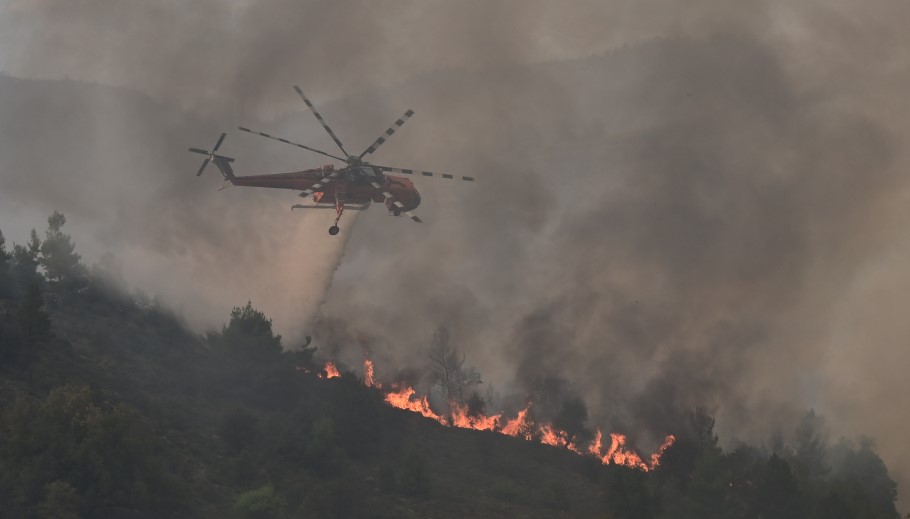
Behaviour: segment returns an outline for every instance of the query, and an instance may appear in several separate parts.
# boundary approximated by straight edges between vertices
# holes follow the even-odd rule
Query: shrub
[[[248,448],[253,445],[258,437],[259,432],[258,421],[256,416],[242,408],[235,408],[224,415],[219,430],[219,435],[229,448],[235,450],[242,450]]]
[[[429,493],[430,487],[429,474],[425,459],[413,450],[409,450],[405,454],[402,460],[399,484],[402,491],[407,494],[415,496],[425,496]]]
[[[235,501],[234,506],[234,510],[242,517],[248,519],[270,519],[282,517],[285,514],[286,504],[282,496],[276,494],[273,486],[269,484],[262,487],[240,494]]]
[[[83,505],[83,500],[72,486],[68,483],[61,481],[56,481],[45,486],[45,497],[38,507],[39,516],[45,519],[78,519],[84,516],[81,512]]]

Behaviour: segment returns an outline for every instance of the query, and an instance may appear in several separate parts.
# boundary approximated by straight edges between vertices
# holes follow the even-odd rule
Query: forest
[[[251,304],[240,300],[221,329],[201,335],[190,330],[181,317],[146,294],[130,290],[108,254],[90,267],[83,262],[59,212],[53,212],[42,235],[33,230],[26,244],[7,244],[0,232],[0,508],[4,517],[55,518],[237,517],[242,518],[328,517],[532,517],[897,519],[897,487],[869,438],[833,438],[822,416],[808,409],[795,430],[778,433],[759,445],[726,445],[715,432],[715,419],[703,408],[693,409],[673,433],[676,439],[650,471],[602,462],[593,457],[492,432],[457,429],[387,405],[382,391],[351,370],[331,379],[322,377],[319,343],[287,344],[273,332],[271,320]],[[428,338],[423,376],[443,384],[451,397],[481,414],[490,403],[471,390],[481,374],[463,369],[464,358],[444,348],[439,335]],[[579,437],[592,435],[583,400],[563,401],[562,428]],[[454,386],[448,377],[446,357],[457,367]]]

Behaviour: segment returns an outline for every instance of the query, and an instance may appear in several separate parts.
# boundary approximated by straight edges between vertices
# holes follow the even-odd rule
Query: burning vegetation
[[[667,435],[661,446],[646,459],[627,445],[628,441],[626,434],[609,433],[609,445],[605,447],[603,431],[597,429],[593,442],[583,447],[573,442],[573,435],[548,423],[538,423],[532,418],[532,401],[513,418],[507,420],[502,413],[488,415],[456,400],[449,400],[449,412],[440,414],[432,409],[427,395],[418,395],[414,387],[391,384],[384,396],[385,403],[392,407],[416,413],[449,427],[495,432],[501,434],[569,450],[578,454],[597,458],[603,465],[618,465],[648,471],[658,466],[662,455],[676,440],[675,436]],[[363,382],[365,386],[381,390],[382,386],[375,378],[375,366],[371,360],[365,358],[363,369]],[[341,376],[335,363],[326,361],[322,372],[317,375],[321,378],[334,378]],[[458,367],[463,364],[463,356]]]
[[[599,431],[584,435],[578,425],[587,418],[581,403],[563,393],[563,408],[557,413],[543,391],[505,412],[492,395],[482,400],[474,389],[480,378],[438,333],[427,391],[410,372],[380,383],[373,360],[365,360],[361,379],[340,364],[316,362],[309,341],[294,351],[286,350],[267,317],[248,303],[232,310],[228,324],[201,337],[184,329],[178,317],[118,287],[74,256],[71,239],[60,231],[64,218],[54,215],[43,243],[35,232],[29,244],[8,250],[0,233],[0,469],[0,509],[5,517],[121,517],[125,513],[146,517],[609,517],[617,519],[701,519],[706,517],[843,518],[896,519],[896,487],[869,439],[828,441],[823,419],[809,411],[792,436],[774,435],[768,445],[721,448],[710,414],[698,409],[671,429],[674,435],[648,457],[638,454],[624,435]],[[420,414],[445,427],[395,411],[394,407]],[[454,428],[481,430],[487,434],[459,434]]]
[[[316,375],[320,378],[324,378],[329,379],[336,378],[340,377],[340,372],[336,366],[333,362],[326,362],[323,371]]]

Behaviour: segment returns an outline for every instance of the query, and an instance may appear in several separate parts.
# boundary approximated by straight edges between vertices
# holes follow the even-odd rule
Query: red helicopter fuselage
[[[344,204],[361,205],[373,202],[380,203],[384,202],[390,212],[411,211],[420,205],[421,197],[410,179],[389,175],[378,176],[380,184],[385,183],[382,189],[376,189],[370,183],[339,179],[327,183],[314,192],[312,199],[317,204],[334,206],[337,200],[343,200]],[[235,186],[285,189],[303,191],[324,180],[333,171],[327,167],[296,172],[245,176],[236,176],[230,179],[230,183]],[[383,191],[391,193],[405,207],[397,208],[387,201]]]
[[[244,176],[236,176],[231,165],[235,159],[217,153],[226,137],[227,133],[222,133],[211,151],[191,147],[187,151],[207,156],[195,175],[200,176],[211,162],[217,167],[229,185],[283,189],[301,191],[300,197],[312,197],[314,205],[293,204],[291,209],[317,209],[334,208],[336,213],[335,220],[328,233],[333,236],[341,232],[338,223],[345,210],[364,210],[373,202],[383,202],[388,211],[396,216],[404,214],[416,223],[422,223],[421,219],[411,211],[420,205],[421,197],[410,179],[386,174],[390,172],[427,177],[439,176],[443,179],[456,180],[455,175],[375,165],[365,161],[364,157],[373,153],[397,131],[415,112],[409,109],[364,151],[358,155],[348,153],[338,137],[299,87],[295,85],[294,89],[344,155],[340,157],[318,149],[267,133],[243,127],[239,130],[298,147],[334,159],[346,165],[337,170],[332,164],[314,169],[285,173]],[[473,177],[461,176],[459,180],[474,181]]]

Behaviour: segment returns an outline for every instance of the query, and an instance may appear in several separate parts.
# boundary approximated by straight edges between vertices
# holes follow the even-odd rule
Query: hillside
[[[599,504],[596,467],[573,455],[495,435],[446,429],[421,417],[385,406],[378,391],[368,389],[352,374],[325,381],[298,369],[310,365],[311,351],[283,354],[266,320],[254,311],[246,317],[265,329],[241,331],[239,340],[231,335],[233,327],[204,339],[188,333],[175,316],[145,300],[123,295],[100,277],[93,277],[78,288],[37,276],[52,323],[48,333],[34,339],[17,327],[26,293],[18,294],[19,278],[4,273],[2,314],[3,360],[0,382],[3,405],[2,508],[22,517],[33,515],[49,498],[48,483],[67,481],[80,497],[78,510],[95,517],[156,517],[163,512],[186,517],[230,517],[242,493],[272,484],[281,508],[296,517],[296,511],[330,517],[421,517],[551,515],[562,506],[592,514]],[[103,444],[83,445],[92,434],[78,431],[87,408],[116,423],[99,433]],[[100,466],[85,459],[84,449],[98,449],[97,455],[115,448]],[[41,428],[48,436],[20,438],[21,428]],[[133,487],[138,480],[148,489],[139,492]],[[92,464],[70,471],[69,465]],[[21,274],[18,262],[10,269]]]
[[[876,129],[799,90],[761,46],[737,38],[661,40],[583,59],[501,69],[435,71],[390,88],[317,103],[346,141],[368,143],[409,105],[421,115],[382,150],[382,164],[478,174],[478,187],[422,183],[424,227],[385,218],[377,207],[358,222],[323,308],[337,335],[313,327],[315,352],[274,334],[303,312],[295,272],[318,272],[323,241],[314,246],[300,219],[286,210],[293,194],[236,189],[216,194],[214,175],[192,177],[200,162],[185,147],[211,145],[218,133],[242,123],[318,146],[332,143],[288,88],[288,112],[272,122],[234,113],[219,113],[215,121],[123,88],[71,81],[0,80],[0,226],[23,247],[0,254],[0,510],[12,517],[895,517],[895,486],[877,450],[895,470],[902,468],[901,431],[892,422],[864,421],[856,429],[878,439],[844,439],[811,410],[793,430],[806,401],[800,393],[834,377],[819,367],[830,357],[825,334],[809,345],[788,335],[778,320],[817,323],[838,317],[825,306],[838,290],[799,306],[808,272],[826,272],[838,287],[859,268],[854,240],[863,235],[892,173],[873,158],[889,141]],[[392,383],[427,385],[426,350],[438,325],[446,323],[471,362],[491,361],[482,376],[514,398],[484,411],[511,420],[531,403],[539,413],[528,442],[496,432],[461,430],[385,405]],[[603,463],[603,458],[540,444],[540,428],[562,417],[555,443],[591,438],[600,425],[638,433],[643,444],[672,432],[678,439],[651,473]],[[308,153],[231,133],[226,145],[247,172],[283,171],[320,163]],[[838,384],[816,390],[840,407],[876,408],[900,417],[899,399],[866,399],[892,386],[869,376],[863,392]],[[44,217],[56,208],[72,219],[66,226],[90,261],[79,261],[59,229],[44,233]],[[385,389],[369,388],[360,365],[364,350],[371,348]],[[327,360],[353,372],[329,381],[317,376]],[[726,438],[717,439],[710,414],[695,405],[717,410]],[[204,336],[192,330],[217,320],[226,328]],[[450,406],[435,399],[432,412],[448,423]],[[848,350],[880,362],[865,341]],[[162,296],[164,303],[131,290],[137,286]],[[25,243],[31,226],[38,228],[37,242]],[[123,270],[101,252],[114,251]],[[377,339],[365,348],[358,333]],[[839,243],[847,257],[826,246]]]
[[[308,346],[291,352],[272,331],[270,319],[248,304],[235,309],[223,330],[201,337],[187,331],[176,316],[139,293],[126,294],[102,264],[87,269],[74,252],[73,239],[62,231],[66,218],[55,212],[42,239],[36,233],[28,244],[0,248],[0,507],[10,517],[686,517],[896,517],[894,483],[867,441],[826,444],[816,416],[808,413],[791,447],[778,440],[767,447],[742,446],[731,453],[720,450],[712,419],[699,410],[676,433],[679,438],[652,472],[601,463],[597,458],[488,431],[458,430],[384,404],[382,393],[351,372],[328,380],[320,377],[319,351]]]

